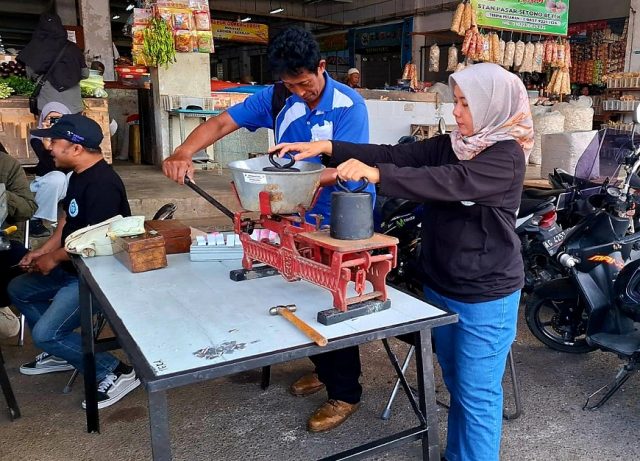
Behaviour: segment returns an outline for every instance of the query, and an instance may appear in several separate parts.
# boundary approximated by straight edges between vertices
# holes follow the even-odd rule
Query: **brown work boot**
[[[311,432],[321,432],[330,430],[340,425],[352,414],[359,408],[359,403],[353,404],[338,400],[330,399],[319,407],[309,419],[307,425],[307,429]]]
[[[305,396],[313,394],[323,389],[326,386],[318,379],[318,375],[315,373],[310,373],[303,376],[293,383],[290,387],[290,391],[292,395],[299,396]]]

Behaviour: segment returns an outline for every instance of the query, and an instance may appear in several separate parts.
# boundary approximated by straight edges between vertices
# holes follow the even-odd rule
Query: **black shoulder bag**
[[[37,117],[39,115],[38,104],[38,96],[51,71],[55,65],[60,59],[67,46],[68,41],[62,48],[50,66],[46,73],[40,76],[36,82],[36,86],[29,98],[29,109],[32,114]]]

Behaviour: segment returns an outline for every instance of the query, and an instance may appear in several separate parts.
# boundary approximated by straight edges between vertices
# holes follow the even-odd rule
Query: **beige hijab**
[[[457,84],[467,100],[473,120],[474,135],[463,137],[457,129],[450,134],[453,149],[459,160],[470,160],[486,148],[500,141],[515,140],[522,146],[527,162],[533,145],[533,124],[527,92],[520,79],[500,66],[492,63],[479,63],[452,74],[449,78],[449,86],[453,89]]]

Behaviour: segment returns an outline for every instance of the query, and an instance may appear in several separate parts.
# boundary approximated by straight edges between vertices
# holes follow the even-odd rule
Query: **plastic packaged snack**
[[[503,62],[503,66],[507,68],[512,67],[514,63],[515,52],[516,44],[512,41],[506,42]]]
[[[440,49],[437,44],[433,44],[430,48],[429,57],[429,71],[434,72],[439,72]]]
[[[177,30],[175,33],[175,48],[177,52],[192,52],[194,47],[193,44],[192,35],[190,31],[184,30]]]
[[[197,34],[197,42],[198,52],[205,53],[209,53],[213,52],[213,37],[211,31],[199,31],[195,34]]]
[[[506,44],[504,40],[500,39],[499,42],[498,59],[496,63],[500,65],[504,65],[505,52],[506,48]]]
[[[461,28],[464,11],[465,8],[464,3],[461,2],[457,7],[453,16],[452,24],[450,29],[451,31],[459,34]]]
[[[458,64],[458,50],[454,44],[453,44],[449,47],[448,52],[447,66],[446,71],[453,72],[456,68]]]
[[[517,68],[518,68],[522,65],[524,56],[525,48],[525,43],[520,40],[516,43],[515,48],[514,60],[513,65]]]
[[[192,25],[191,16],[191,12],[188,10],[176,10],[173,14],[173,29],[177,31],[184,30],[189,31],[193,29]]]
[[[462,25],[460,28],[459,35],[464,35],[466,31],[472,27],[472,6],[470,2],[465,3],[463,12]]]
[[[202,11],[194,11],[194,15],[195,29],[198,31],[211,31],[211,26],[209,12],[200,10]]]
[[[538,42],[534,45],[533,64],[533,72],[542,72],[542,67],[544,55],[544,45],[542,42]]]
[[[132,42],[133,46],[140,46],[144,44],[144,31],[145,27],[143,26],[134,26],[132,29]]]

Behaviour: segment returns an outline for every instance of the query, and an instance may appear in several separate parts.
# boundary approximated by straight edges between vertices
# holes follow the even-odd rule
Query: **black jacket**
[[[442,295],[464,302],[474,303],[502,298],[522,287],[524,274],[519,240],[515,232],[516,213],[519,206],[526,166],[523,151],[516,141],[497,142],[469,161],[459,161],[452,150],[450,136],[446,135],[415,143],[393,146],[361,145],[333,141],[333,159],[338,163],[350,158],[355,158],[380,169],[380,194],[429,203],[422,225],[421,264],[425,283]]]
[[[30,67],[36,75],[45,75],[62,48],[67,45],[60,58],[52,68],[47,78],[53,88],[60,92],[68,89],[78,84],[82,77],[82,68],[87,66],[82,52],[76,44],[67,40],[67,33],[62,24],[60,17],[54,14],[45,13],[41,15],[37,26],[30,41],[18,55],[17,59]]]

